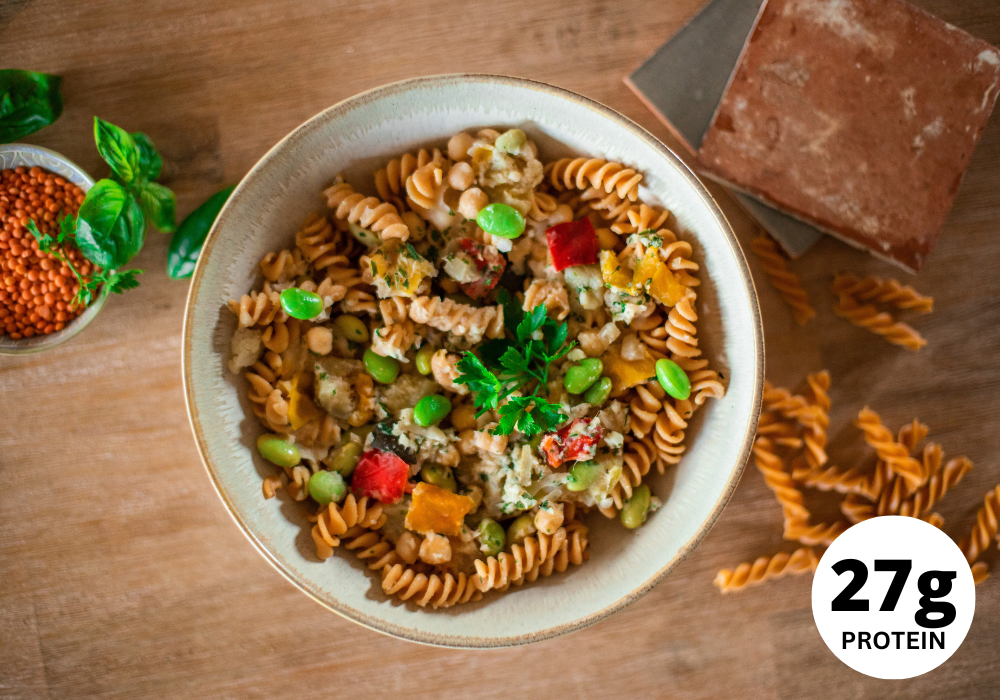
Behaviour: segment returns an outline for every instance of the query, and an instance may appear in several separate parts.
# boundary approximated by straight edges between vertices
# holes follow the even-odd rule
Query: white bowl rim
[[[761,405],[764,375],[764,344],[762,320],[755,286],[741,247],[732,228],[718,204],[699,179],[676,154],[641,126],[609,107],[569,90],[527,78],[483,73],[454,73],[417,77],[386,84],[349,97],[321,111],[302,123],[265,153],[240,181],[218,215],[204,243],[193,274],[185,309],[181,366],[188,417],[202,462],[220,499],[243,533],[266,560],[293,585],[326,609],[367,628],[393,637],[431,646],[451,648],[504,648],[546,640],[585,628],[607,617],[642,597],[679,565],[701,542],[718,519],[736,489],[751,452]],[[194,399],[190,373],[194,299],[202,281],[203,263],[209,256],[220,226],[230,213],[232,203],[245,184],[267,166],[275,153],[299,138],[329,114],[355,103],[367,101],[423,85],[437,85],[456,80],[504,84],[553,93],[604,115],[641,139],[652,149],[675,164],[679,171],[709,207],[734,256],[751,305],[754,348],[753,407],[747,421],[737,461],[711,512],[691,539],[658,571],[640,586],[618,600],[573,622],[516,637],[492,638],[450,637],[446,639],[416,630],[400,629],[378,618],[352,614],[319,597],[287,570],[253,534],[221,487],[209,458]]]

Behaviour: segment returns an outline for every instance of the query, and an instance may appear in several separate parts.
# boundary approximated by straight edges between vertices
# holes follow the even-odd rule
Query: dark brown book
[[[767,0],[699,149],[698,160],[704,173],[911,271],[920,270],[933,247],[996,100],[1000,86],[1000,53],[988,44],[901,0]]]

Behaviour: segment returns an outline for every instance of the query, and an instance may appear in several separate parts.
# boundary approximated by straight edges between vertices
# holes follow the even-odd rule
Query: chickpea
[[[475,180],[475,174],[470,164],[466,162],[456,162],[449,170],[447,177],[449,186],[458,191],[464,191],[471,187]]]
[[[416,562],[420,546],[420,542],[416,536],[408,531],[402,534],[397,541],[396,546],[396,552],[405,563],[411,565]]]
[[[463,192],[459,200],[458,211],[461,216],[467,219],[476,219],[480,211],[490,203],[489,198],[483,191],[476,187],[471,187]]]
[[[464,403],[454,408],[451,413],[451,423],[455,430],[459,432],[470,429],[475,429],[479,426],[475,415],[476,411],[475,406],[469,403]]]
[[[562,503],[550,504],[547,508],[540,508],[535,516],[534,521],[535,526],[539,532],[550,535],[556,532],[564,521],[564,506]]]
[[[448,146],[448,157],[454,161],[464,161],[469,159],[469,151],[471,148],[474,140],[472,136],[466,133],[462,132],[452,137],[449,141]]]
[[[478,449],[476,445],[476,431],[473,429],[467,429],[459,432],[458,436],[459,438],[458,448],[460,453],[466,455],[473,455],[477,454]]]
[[[448,537],[434,533],[428,533],[419,548],[419,557],[423,562],[433,565],[442,564],[450,561],[452,554],[451,544]]]
[[[333,332],[329,329],[321,326],[317,326],[310,329],[306,334],[305,338],[307,347],[312,354],[319,355],[327,355],[333,350]]]

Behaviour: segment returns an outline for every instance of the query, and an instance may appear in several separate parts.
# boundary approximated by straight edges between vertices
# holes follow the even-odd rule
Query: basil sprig
[[[146,221],[151,221],[161,232],[172,233],[176,228],[176,197],[171,190],[155,182],[162,168],[162,160],[149,137],[141,133],[131,134],[117,126],[95,117],[94,129],[95,139],[99,153],[112,169],[111,179],[132,195],[142,213],[142,234],[144,238]]]
[[[0,71],[0,143],[9,143],[31,134],[56,121],[62,113],[63,105],[60,89],[61,77],[53,75],[22,70],[5,69]]]
[[[191,277],[205,240],[219,212],[234,189],[235,185],[224,189],[214,195],[185,218],[173,235],[168,253],[167,268],[168,275],[176,280]]]

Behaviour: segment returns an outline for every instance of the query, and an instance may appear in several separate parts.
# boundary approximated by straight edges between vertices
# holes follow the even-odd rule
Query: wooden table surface
[[[85,333],[59,349],[34,357],[0,359],[0,697],[390,697],[465,698],[475,694],[533,697],[793,698],[998,697],[1000,666],[995,653],[1000,626],[1000,575],[980,586],[976,618],[962,648],[939,669],[911,681],[878,681],[849,670],[825,648],[812,622],[809,577],[788,579],[724,598],[711,584],[717,569],[782,549],[779,508],[752,466],[708,539],[666,580],[633,606],[579,633],[527,647],[484,652],[423,647],[373,633],[326,611],[303,595],[260,557],[230,519],[201,465],[185,414],[180,366],[182,320],[188,285],[164,274],[168,238],[152,231],[134,265],[147,270],[138,289],[113,299]],[[0,65],[64,75],[65,112],[57,124],[27,139],[62,152],[98,177],[107,173],[90,137],[93,114],[152,137],[166,158],[164,182],[177,192],[182,217],[223,185],[237,182],[264,152],[294,127],[327,106],[368,88],[416,75],[467,71],[515,74],[563,86],[610,105],[672,144],[665,130],[620,80],[696,13],[703,0],[480,1],[362,2],[175,0],[155,3],[3,0],[0,4]],[[1000,120],[994,118],[977,151],[935,254],[913,284],[936,298],[934,314],[915,322],[930,344],[918,354],[898,349],[833,317],[826,285],[835,270],[894,274],[884,264],[828,239],[792,266],[803,275],[820,313],[806,329],[797,328],[774,291],[758,276],[767,340],[769,378],[795,383],[809,371],[828,366],[834,381],[830,454],[837,463],[863,458],[850,418],[867,403],[894,426],[919,415],[950,455],[967,454],[977,466],[940,507],[949,533],[959,537],[970,527],[984,492],[1000,480],[1000,368],[995,360],[1000,337],[1000,163]],[[983,0],[919,0],[918,5],[994,44],[1000,44],[1000,4]],[[755,229],[718,188],[714,188],[745,244]]]

